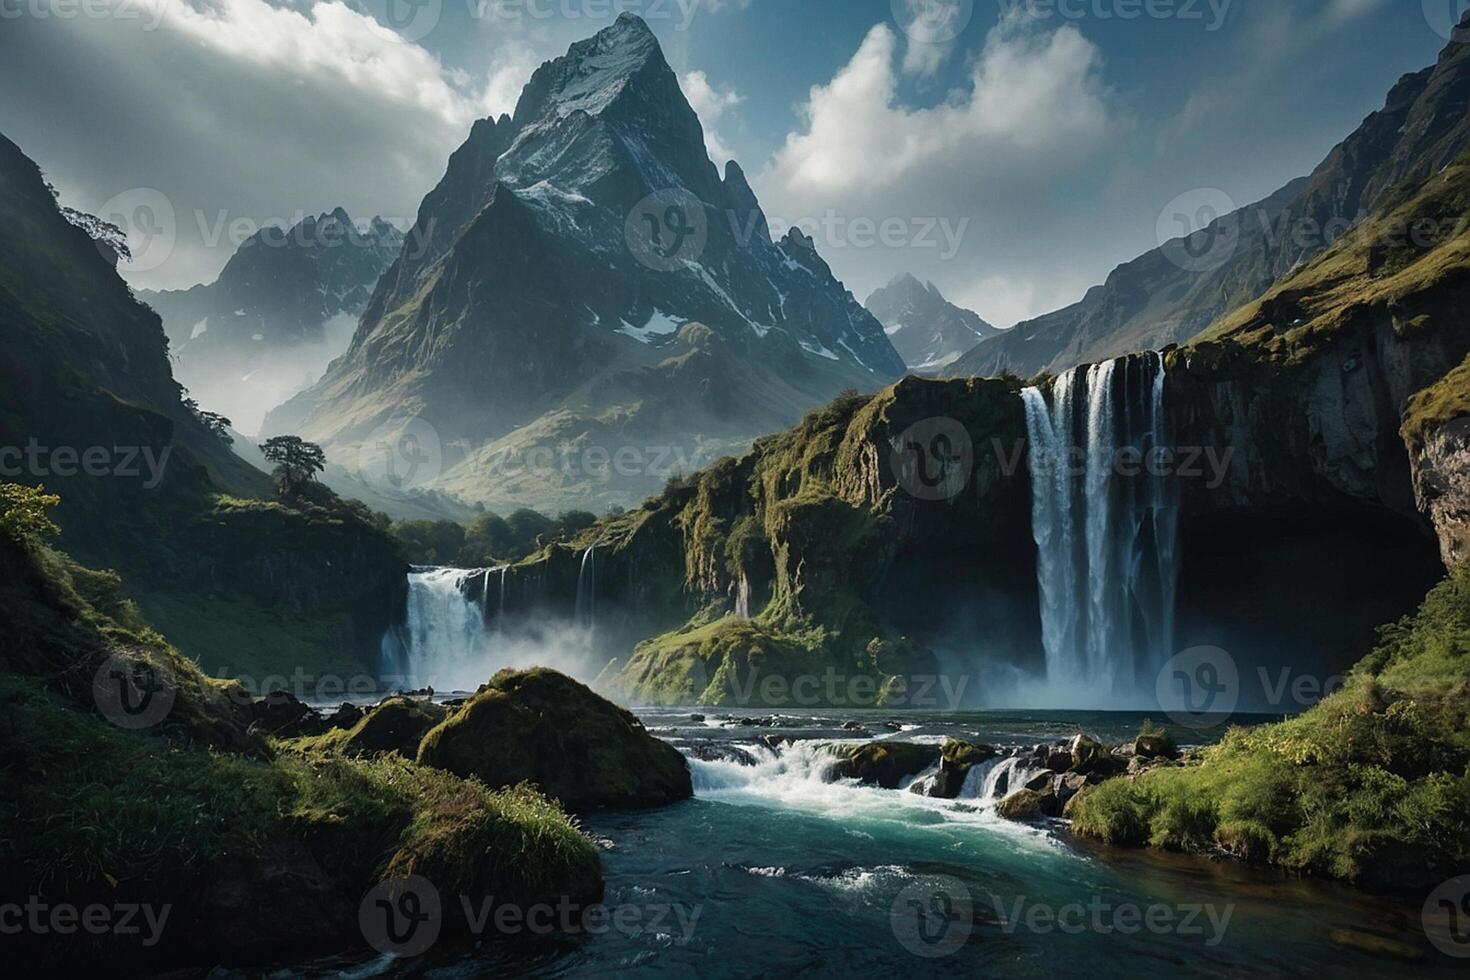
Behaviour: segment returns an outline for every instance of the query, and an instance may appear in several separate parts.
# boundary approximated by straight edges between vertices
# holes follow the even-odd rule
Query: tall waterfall
[[[1167,471],[1170,447],[1163,408],[1165,369],[1162,354],[1120,359],[1070,371],[1056,378],[1049,400],[1038,387],[1023,390],[1033,491],[1033,531],[1038,550],[1038,579],[1048,687],[1060,699],[1092,704],[1100,696],[1152,690],[1153,676],[1172,653],[1177,575],[1177,491]]]
[[[406,647],[401,665],[407,687],[419,688],[431,685],[472,689],[489,677],[484,608],[467,597],[466,586],[473,578],[484,575],[488,584],[488,571],[443,568],[416,568],[408,575],[408,595],[404,642]]]

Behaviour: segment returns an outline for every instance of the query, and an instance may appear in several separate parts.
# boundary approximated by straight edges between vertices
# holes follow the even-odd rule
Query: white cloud
[[[899,272],[912,272],[1000,326],[1076,299],[1094,276],[1106,274],[1105,258],[1058,267],[1059,243],[1078,244],[1087,215],[1057,203],[1099,186],[1101,152],[1131,124],[1104,80],[1101,52],[1071,24],[1052,29],[1015,15],[994,28],[968,57],[968,82],[926,106],[903,102],[905,39],[884,24],[872,27],[851,59],[799,107],[800,127],[789,135],[754,182],[774,226],[794,224],[817,228],[817,246],[839,277],[861,298]],[[865,247],[851,234],[824,237],[820,228],[855,229],[861,224],[898,230],[890,244]]]
[[[1093,148],[1107,132],[1110,119],[1098,50],[1071,25],[1046,33],[1011,17],[991,32],[972,70],[970,89],[930,108],[908,108],[898,103],[895,62],[899,40],[885,24],[873,27],[852,59],[828,84],[814,87],[802,111],[806,129],[790,134],[774,160],[766,179],[795,194],[887,187],[924,167],[975,167],[978,155],[1014,163]]]
[[[124,17],[127,0],[107,0],[118,8],[116,18],[8,19],[0,33],[0,85],[29,95],[0,104],[0,127],[43,166],[71,205],[90,210],[130,188],[156,188],[169,198],[178,223],[178,242],[167,262],[144,273],[120,269],[138,287],[175,288],[213,279],[234,249],[234,235],[218,235],[225,223],[285,220],[342,205],[358,219],[380,214],[406,224],[442,173],[449,154],[464,140],[474,119],[512,110],[520,89],[540,59],[525,40],[500,39],[474,75],[446,67],[435,54],[379,25],[372,17],[341,2],[306,0],[285,5],[254,0],[143,0],[146,17]],[[46,85],[25,82],[44,76]]]
[[[705,72],[695,69],[680,76],[681,88],[700,120],[704,132],[707,151],[714,162],[721,168],[735,156],[717,129],[720,122],[729,110],[741,103],[742,98],[733,88],[717,89],[709,81]]]
[[[1330,24],[1337,25],[1353,20],[1372,12],[1384,4],[1384,0],[1329,0],[1327,8],[1324,13],[1325,18]]]

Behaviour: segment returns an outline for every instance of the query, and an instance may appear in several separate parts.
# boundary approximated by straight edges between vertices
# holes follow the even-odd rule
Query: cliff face
[[[1446,562],[1457,561],[1466,543],[1470,368],[1456,369],[1470,352],[1470,239],[1457,217],[1470,212],[1470,165],[1460,161],[1420,184],[1396,188],[1383,210],[1259,299],[1218,322],[1198,343],[1167,351],[1164,402],[1180,503],[1180,554],[1176,646],[1225,646],[1247,672],[1283,668],[1330,678],[1371,646],[1375,627],[1408,611],[1443,572],[1434,539],[1437,530]],[[974,671],[990,660],[1025,669],[1039,666],[1037,593],[1024,420],[1015,382],[905,380],[875,396],[836,402],[795,429],[759,442],[751,457],[719,464],[652,505],[654,518],[681,541],[685,578],[679,594],[701,613],[680,629],[640,645],[620,678],[636,699],[728,701],[727,668],[807,671],[833,663],[860,664],[877,678],[928,663]],[[937,435],[972,447],[970,477],[955,495],[918,479]],[[1440,228],[1429,238],[1403,237],[1398,228]],[[888,658],[865,656],[868,641],[876,641]],[[822,632],[806,646],[791,639]]]

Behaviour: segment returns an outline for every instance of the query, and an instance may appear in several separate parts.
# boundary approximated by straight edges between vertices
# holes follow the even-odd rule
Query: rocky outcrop
[[[904,780],[922,772],[937,762],[940,755],[935,746],[891,741],[882,741],[853,746],[832,747],[832,751],[837,760],[829,772],[833,779],[854,779],[861,783],[887,789],[897,789]]]
[[[1470,557],[1470,416],[1463,416],[1428,433],[1422,446],[1413,458],[1414,486],[1417,504],[1433,523],[1439,541],[1441,558],[1447,567],[1457,566]]]
[[[976,766],[996,757],[996,750],[988,745],[978,745],[951,737],[941,747],[939,768],[934,777],[925,788],[926,795],[938,798],[953,799],[958,797],[971,770]]]
[[[674,748],[647,733],[639,719],[573,680],[548,669],[524,671],[504,670],[422,739],[417,757],[421,764],[478,779],[490,787],[512,786],[529,781],[573,811],[605,807],[634,808],[659,806],[692,796],[692,781],[685,758]]]

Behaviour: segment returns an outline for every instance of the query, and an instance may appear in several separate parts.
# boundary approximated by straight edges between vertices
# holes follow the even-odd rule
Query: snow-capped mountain
[[[160,313],[176,365],[176,375],[205,407],[228,415],[244,432],[255,432],[267,410],[319,378],[329,362],[343,352],[379,278],[403,248],[404,234],[377,216],[361,227],[340,207],[328,213],[307,217],[290,228],[269,225],[243,241],[214,282],[176,291],[138,291],[137,297]]]
[[[552,443],[732,448],[782,426],[845,388],[876,388],[903,374],[904,364],[878,323],[835,278],[811,241],[796,231],[776,242],[741,168],[731,162],[722,176],[707,155],[702,129],[652,33],[640,18],[624,14],[613,25],[536,70],[511,116],[480,120],[450,160],[443,179],[424,199],[407,247],[382,278],[346,354],[319,383],[270,415],[266,430],[300,432],[348,464],[363,439],[414,424],[430,427],[442,444],[455,444],[435,482],[478,500],[546,503],[564,491],[569,500],[592,484],[610,500],[634,500],[662,478],[647,474],[619,482],[557,476],[531,483],[487,471],[484,454]]]
[[[903,273],[870,295],[865,306],[882,324],[892,344],[910,368],[916,371],[936,371],[952,363],[980,342],[1002,332],[971,311],[950,303],[932,283],[921,282],[911,274]]]

